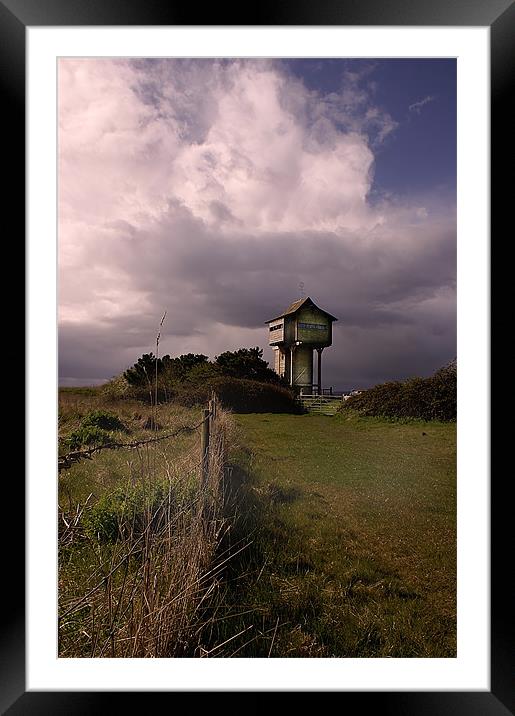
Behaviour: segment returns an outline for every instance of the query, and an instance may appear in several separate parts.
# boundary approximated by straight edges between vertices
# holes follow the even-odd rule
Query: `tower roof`
[[[285,317],[285,316],[294,314],[302,308],[315,308],[326,315],[332,321],[339,320],[326,311],[320,308],[312,301],[310,297],[305,298],[299,299],[291,304],[283,313],[265,322],[268,323]]]

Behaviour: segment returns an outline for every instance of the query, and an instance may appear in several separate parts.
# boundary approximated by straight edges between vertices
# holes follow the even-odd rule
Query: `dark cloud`
[[[118,372],[154,345],[157,322],[165,309],[168,314],[162,332],[164,345],[169,338],[175,354],[187,351],[188,339],[195,338],[200,350],[213,357],[213,335],[220,323],[235,330],[256,329],[252,342],[267,348],[266,322],[297,297],[299,280],[315,301],[338,317],[333,347],[324,353],[325,376],[334,386],[368,385],[375,381],[431,372],[455,355],[455,244],[451,218],[447,225],[415,227],[398,225],[399,232],[393,245],[380,227],[365,240],[353,234],[310,232],[259,235],[218,235],[184,209],[173,208],[162,218],[142,229],[120,225],[109,249],[116,258],[117,269],[131,277],[132,290],[147,296],[146,310],[94,323],[62,323],[60,333],[60,372],[62,376],[108,377]],[[124,249],[128,234],[131,238],[130,250]]]
[[[60,312],[59,371],[63,382],[108,379],[134,362],[143,353],[154,349],[158,323],[166,309],[160,349],[169,353],[202,352],[212,357],[224,350],[260,344],[271,361],[266,322],[298,297],[301,280],[306,294],[337,317],[333,347],[324,352],[325,382],[342,389],[418,374],[427,375],[455,356],[456,281],[456,234],[453,196],[445,200],[437,195],[402,200],[389,196],[370,202],[374,144],[398,130],[386,111],[374,106],[363,77],[345,76],[340,92],[321,97],[270,62],[68,61],[60,64]]]

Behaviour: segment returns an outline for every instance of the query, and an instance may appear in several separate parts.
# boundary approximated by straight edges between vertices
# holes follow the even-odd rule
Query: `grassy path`
[[[253,542],[234,569],[228,601],[231,605],[217,638],[246,629],[243,637],[233,640],[234,656],[455,657],[456,501],[456,425],[428,423],[396,424],[374,419],[344,419],[339,417],[256,414],[235,416],[241,431],[240,442],[244,446],[235,457],[243,515],[240,530],[252,535]]]

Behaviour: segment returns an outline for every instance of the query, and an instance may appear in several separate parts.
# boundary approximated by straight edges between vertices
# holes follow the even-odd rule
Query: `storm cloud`
[[[342,73],[340,91],[326,94],[309,89],[282,64],[274,61],[128,60],[60,60],[59,71],[59,355],[61,384],[99,382],[121,372],[142,353],[153,349],[159,319],[167,311],[159,349],[168,353],[202,352],[212,357],[223,350],[260,345],[270,361],[265,323],[298,297],[301,280],[308,296],[339,319],[335,326],[333,347],[325,353],[325,383],[341,388],[371,385],[382,380],[430,373],[455,355],[456,287],[456,238],[454,196],[444,200],[438,195],[370,198],[376,152],[398,130],[396,121],[373,101],[357,74]]]

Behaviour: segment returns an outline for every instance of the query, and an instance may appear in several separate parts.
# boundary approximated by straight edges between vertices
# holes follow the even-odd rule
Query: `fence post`
[[[201,469],[202,485],[206,484],[208,476],[209,464],[209,449],[210,427],[210,409],[203,409],[203,420],[201,428]]]

